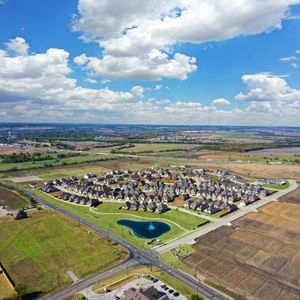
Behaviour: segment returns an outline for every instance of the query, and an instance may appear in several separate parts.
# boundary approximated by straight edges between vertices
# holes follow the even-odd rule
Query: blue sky
[[[249,1],[239,0],[231,6],[224,6],[225,0],[180,0],[168,1],[148,0],[142,1],[130,0],[125,7],[122,0],[71,0],[67,1],[55,0],[10,0],[0,2],[0,62],[4,69],[0,73],[0,121],[75,122],[108,123],[201,124],[232,125],[300,125],[300,17],[300,1],[267,0],[262,4],[260,0]],[[181,14],[174,14],[175,9],[181,10]]]

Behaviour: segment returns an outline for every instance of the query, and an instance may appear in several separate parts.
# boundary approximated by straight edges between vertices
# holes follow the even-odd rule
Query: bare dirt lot
[[[184,260],[186,270],[200,278],[203,274],[210,280],[221,284],[251,299],[274,300],[300,299],[300,205],[284,201],[267,204],[257,213],[252,213],[234,222],[233,227],[222,227],[200,238],[195,245],[196,252]]]
[[[213,168],[218,169],[225,169],[234,173],[240,174],[241,176],[262,178],[279,179],[293,179],[300,180],[300,165],[270,165],[259,163],[247,163],[225,162],[199,162],[199,165],[211,169]]]
[[[28,205],[28,203],[22,198],[13,192],[9,190],[2,187],[0,187],[0,205],[4,205],[8,210],[13,210],[20,209]]]
[[[272,155],[300,155],[300,147],[286,147],[288,148],[263,149],[259,150],[249,151],[248,154],[255,154]]]
[[[281,201],[285,201],[295,203],[300,204],[300,188],[298,187],[297,189],[290,193],[289,193],[280,199]],[[298,182],[298,185],[300,185],[300,182]]]
[[[0,147],[0,155],[10,155],[15,153],[17,154],[24,153],[28,153],[32,154],[33,153],[42,152],[41,150],[25,149],[16,148],[8,147]]]

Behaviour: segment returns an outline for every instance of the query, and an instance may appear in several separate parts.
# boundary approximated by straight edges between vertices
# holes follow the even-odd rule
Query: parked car
[[[178,297],[180,294],[181,293],[176,292],[172,295],[174,295],[174,297]]]

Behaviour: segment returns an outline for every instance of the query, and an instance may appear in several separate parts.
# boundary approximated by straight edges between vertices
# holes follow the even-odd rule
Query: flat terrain
[[[300,187],[297,188],[297,189],[292,192],[289,193],[280,199],[282,201],[290,202],[292,203],[299,204],[300,206]]]
[[[38,213],[33,213],[30,218],[18,221],[0,221],[0,245],[1,261],[4,266],[16,284],[22,284],[26,286],[31,298],[45,294],[71,284],[71,280],[68,276],[66,272],[70,270],[74,272],[79,278],[84,278],[96,272],[104,269],[116,263],[125,258],[126,254],[122,247],[113,245],[112,242],[102,237],[83,226],[63,216],[56,213],[43,211]]]
[[[269,204],[260,209],[258,213],[251,213],[244,217],[235,221],[233,227],[222,227],[200,238],[194,246],[196,252],[183,260],[186,270],[200,278],[204,276],[213,282],[217,282],[241,294],[254,299],[271,300],[299,299],[300,293],[300,205],[282,201]]]
[[[34,150],[36,149],[24,149],[9,147],[0,147],[0,155],[10,155],[15,153],[18,154],[23,153],[27,153],[34,154],[32,153],[42,152],[42,150],[40,149]]]
[[[72,176],[81,177],[88,173],[100,175],[113,169],[119,169],[124,170],[129,169],[134,170],[143,169],[152,166],[152,163],[147,160],[136,158],[123,158],[121,159],[114,159],[102,161],[97,161],[90,163],[82,163],[73,165],[69,165],[48,167],[37,169],[24,170],[16,171],[11,171],[4,174],[5,176],[14,177],[19,177],[36,176],[41,178],[45,180],[55,179],[61,177],[68,177]],[[103,156],[98,155],[99,159]]]
[[[21,209],[24,207],[28,206],[28,201],[27,201],[15,192],[10,190],[3,187],[0,187],[0,205],[4,205],[7,210],[14,210]]]
[[[131,152],[138,153],[155,152],[172,151],[180,149],[189,149],[194,148],[198,145],[186,144],[159,144],[161,143],[156,144],[152,143],[154,144],[135,144],[134,147],[127,148],[120,150],[122,152],[133,153]]]
[[[116,222],[121,219],[127,219],[139,221],[160,221],[168,223],[172,228],[171,230],[158,238],[160,241],[165,242],[193,231],[203,224],[207,223],[207,220],[200,217],[191,215],[180,211],[171,210],[162,214],[149,212],[127,210],[119,209],[122,205],[122,203],[113,203],[115,202],[107,203],[108,202],[103,203],[95,209],[91,209],[88,207],[67,203],[63,201],[41,192],[35,191],[35,193],[48,201],[76,214],[89,221],[105,229],[114,234],[127,240],[138,247],[146,249],[152,247],[147,243],[151,240],[146,239],[142,239],[135,236],[132,231],[125,227],[117,224]]]
[[[83,155],[79,156],[64,158],[55,158],[47,160],[36,161],[30,162],[8,163],[4,163],[0,161],[0,172],[11,171],[42,168],[52,166],[70,165],[90,162],[99,161],[112,158],[112,156],[110,155],[103,156],[97,155]]]
[[[287,147],[285,148],[265,149],[258,150],[252,151],[247,152],[250,154],[256,154],[273,155],[300,155],[300,147]]]

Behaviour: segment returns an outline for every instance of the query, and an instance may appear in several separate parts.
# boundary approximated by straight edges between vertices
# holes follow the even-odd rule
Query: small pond
[[[117,224],[124,226],[125,226],[131,229],[137,237],[142,238],[151,239],[156,238],[171,230],[171,228],[167,223],[156,221],[150,221],[152,222],[144,221],[135,221],[126,219],[122,219],[117,221]]]

